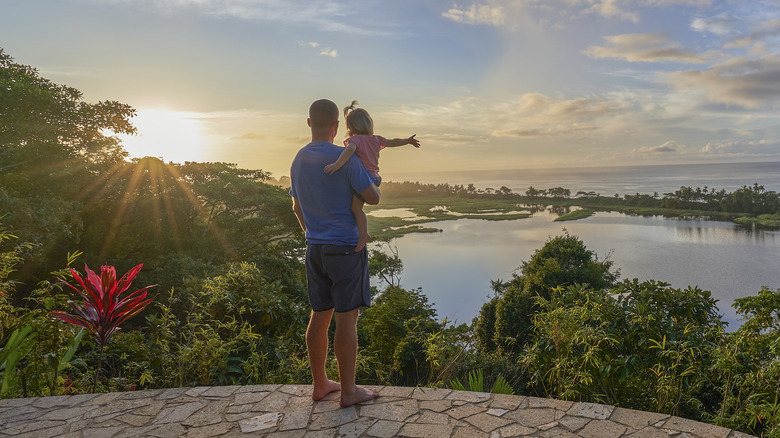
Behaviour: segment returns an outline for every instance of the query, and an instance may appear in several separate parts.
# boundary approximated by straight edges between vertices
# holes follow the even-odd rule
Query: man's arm
[[[292,208],[298,220],[301,227],[304,232],[306,231],[306,228],[303,216],[302,209],[298,201],[297,197],[292,197],[293,206]]]
[[[359,194],[364,198],[366,203],[372,205],[377,205],[380,200],[380,193],[379,189],[376,185],[372,183],[369,187],[364,190]]]

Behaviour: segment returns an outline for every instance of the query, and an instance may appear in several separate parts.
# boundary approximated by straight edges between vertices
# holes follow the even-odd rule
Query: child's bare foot
[[[315,385],[313,391],[312,398],[315,402],[323,399],[329,394],[333,392],[340,391],[341,387],[340,383],[331,380],[327,380],[324,384],[320,385]]]
[[[355,249],[355,252],[359,252],[365,247],[367,243],[371,241],[371,236],[368,234],[361,234],[358,241],[357,245]]]
[[[375,399],[378,395],[377,391],[372,390],[368,390],[364,388],[357,386],[355,392],[352,394],[347,394],[343,391],[341,392],[340,407],[346,407],[351,406],[356,404],[369,401]]]

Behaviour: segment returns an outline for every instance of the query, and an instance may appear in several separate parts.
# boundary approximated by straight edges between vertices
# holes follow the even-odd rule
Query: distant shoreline
[[[664,193],[676,190],[683,186],[700,187],[708,186],[731,191],[740,187],[758,182],[768,189],[780,192],[780,162],[711,163],[583,167],[526,169],[508,169],[455,171],[437,170],[426,172],[388,172],[382,176],[388,181],[417,181],[427,184],[473,184],[479,188],[495,188],[506,186],[518,193],[522,192],[530,186],[545,188],[561,186],[600,193],[605,196],[632,194],[638,193],[643,194]]]

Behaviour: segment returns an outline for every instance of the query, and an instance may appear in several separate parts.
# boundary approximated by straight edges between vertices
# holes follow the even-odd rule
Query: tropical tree
[[[371,276],[377,278],[383,282],[388,286],[400,287],[401,275],[403,271],[403,264],[398,254],[397,247],[391,245],[387,242],[380,242],[379,245],[372,245],[369,260],[369,272]]]
[[[379,296],[375,297],[371,306],[365,310],[359,321],[359,329],[366,354],[374,359],[376,364],[382,368],[378,373],[387,377],[395,384],[414,386],[428,379],[430,370],[426,353],[426,340],[432,335],[442,330],[443,324],[437,321],[435,310],[421,290],[409,290],[390,285]],[[376,378],[377,370],[373,370]]]
[[[744,321],[737,331],[729,334],[728,338],[719,348],[716,356],[717,360],[712,369],[712,375],[722,376],[719,389],[724,399],[715,416],[715,422],[726,427],[747,431],[758,436],[776,437],[780,435],[780,289],[773,291],[765,287],[756,295],[735,300],[734,306],[739,314],[743,316]]]
[[[557,198],[562,198],[569,197],[571,193],[571,191],[562,187],[554,187],[556,188],[551,188],[548,190],[548,194],[552,197]]]
[[[586,284],[597,290],[605,289],[614,283],[619,274],[611,270],[613,262],[609,260],[600,261],[595,253],[587,249],[582,241],[577,237],[564,232],[564,235],[548,239],[544,246],[535,252],[529,260],[521,265],[519,274],[507,282],[498,281],[493,283],[493,287],[496,292],[496,299],[484,305],[477,323],[478,344],[490,352],[492,347],[511,353],[520,352],[528,341],[534,315],[539,309],[536,303],[537,297],[549,299],[552,288],[577,284]]]
[[[548,299],[538,297],[539,310],[533,321],[532,340],[521,354],[521,362],[529,375],[531,391],[541,396],[602,403],[705,420],[713,408],[714,391],[706,376],[714,361],[716,347],[723,340],[723,324],[714,301],[709,292],[695,288],[677,289],[659,281],[625,281],[606,291],[580,285],[556,288]]]
[[[69,220],[70,210],[57,214],[62,205],[52,200],[77,198],[86,181],[91,180],[95,174],[122,162],[126,154],[114,134],[131,134],[136,131],[129,120],[136,113],[130,106],[114,101],[88,103],[82,100],[82,93],[73,88],[55,84],[39,75],[37,69],[17,63],[0,48],[0,112],[4,121],[0,125],[0,171],[1,202],[5,203],[20,199],[27,201],[29,208],[2,209],[7,215],[6,222],[34,242],[51,240],[52,235],[40,236],[45,231],[51,231],[46,222],[63,224],[52,231],[66,233],[68,227],[76,225]]]

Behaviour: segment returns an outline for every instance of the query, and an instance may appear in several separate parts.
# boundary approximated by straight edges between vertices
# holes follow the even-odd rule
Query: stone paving
[[[311,385],[254,385],[241,386],[180,388],[131,392],[0,400],[0,437],[64,437],[68,438],[173,437],[232,437],[245,436],[326,438],[337,437],[453,437],[628,438],[744,438],[750,435],[715,426],[668,415],[617,408],[612,406],[519,396],[498,395],[442,389],[396,387],[371,387],[379,391],[380,397],[373,401],[348,408],[339,408],[337,392],[318,402],[311,401]]]

